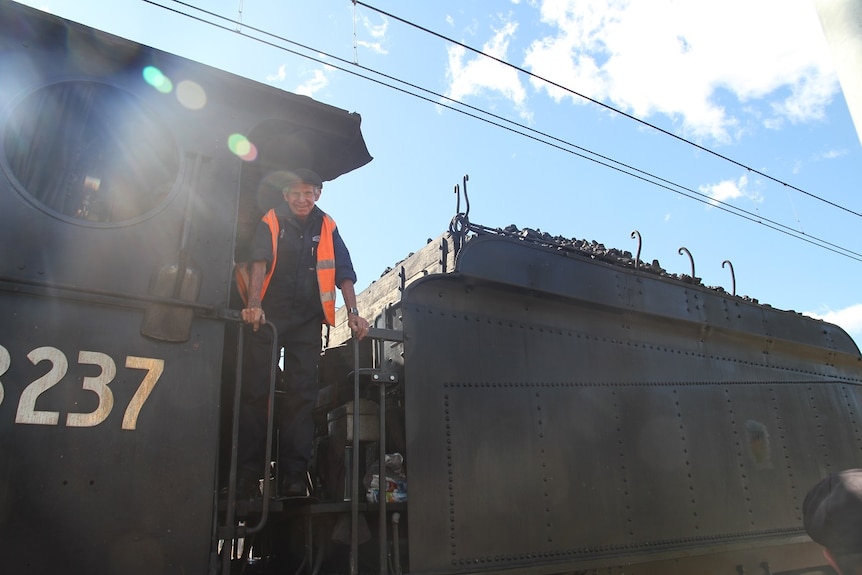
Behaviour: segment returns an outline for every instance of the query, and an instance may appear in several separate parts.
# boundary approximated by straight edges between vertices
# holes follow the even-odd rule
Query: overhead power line
[[[862,254],[853,251],[818,237],[806,234],[788,226],[743,209],[710,197],[703,193],[582,147],[570,142],[444,95],[314,48],[244,23],[241,30],[237,21],[180,0],[170,0],[175,3],[224,22],[224,25],[164,5],[152,0],[141,0],[149,4],[202,23],[255,41],[318,63],[448,109],[549,146],[699,202],[715,207],[728,213],[837,254],[862,262]],[[304,50],[306,54],[257,36],[251,35],[250,31]],[[407,87],[400,87],[366,75],[357,71],[358,69]],[[346,66],[335,65],[330,60],[340,62]],[[430,96],[425,96],[410,90],[416,90]]]
[[[698,149],[767,179],[799,192],[812,198],[861,218],[862,214],[781,180],[680,136],[653,124],[579,92],[540,75],[536,74],[502,59],[486,53],[478,49],[437,32],[368,4],[359,0],[351,0],[356,4],[405,24],[409,26],[458,46],[483,57],[490,59],[531,77],[621,115],[627,118]]]

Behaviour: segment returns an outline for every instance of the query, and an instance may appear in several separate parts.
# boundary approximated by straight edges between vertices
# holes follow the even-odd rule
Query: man
[[[259,328],[269,320],[277,329],[279,346],[284,349],[284,376],[286,397],[280,413],[276,413],[278,444],[279,493],[283,496],[306,495],[308,466],[311,458],[314,429],[312,412],[318,395],[317,367],[321,349],[321,323],[335,324],[335,286],[340,287],[348,313],[348,324],[354,335],[361,339],[368,333],[369,323],[357,313],[354,286],[356,277],[348,251],[332,219],[315,205],[322,192],[322,179],[309,169],[297,169],[287,174],[287,184],[282,191],[285,202],[267,213],[258,225],[253,242],[251,263],[247,281],[238,273],[238,286],[246,304],[242,312],[242,320],[251,326],[245,345],[242,398],[240,412],[238,490],[242,498],[256,495],[265,455],[266,414],[271,356],[271,330]]]
[[[852,469],[832,474],[819,482],[808,492],[803,504],[803,525],[810,538],[824,547],[823,553],[828,563],[841,575],[862,575],[862,469]]]

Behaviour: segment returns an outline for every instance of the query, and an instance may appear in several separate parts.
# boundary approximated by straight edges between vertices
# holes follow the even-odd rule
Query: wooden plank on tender
[[[446,273],[453,272],[455,263],[454,242],[450,233],[446,232],[435,239],[430,241],[421,249],[397,264],[357,295],[357,306],[361,314],[374,326],[374,321],[389,306],[401,301],[401,276],[403,271],[405,286],[429,274]],[[336,311],[336,324],[330,332],[329,347],[340,345],[351,338],[351,333],[347,325],[346,309],[342,307]]]

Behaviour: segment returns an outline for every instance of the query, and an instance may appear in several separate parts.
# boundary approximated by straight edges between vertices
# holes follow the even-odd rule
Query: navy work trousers
[[[284,398],[275,402],[275,420],[278,450],[278,468],[280,477],[295,480],[304,479],[312,456],[312,445],[314,432],[313,411],[318,395],[317,369],[321,350],[321,321],[316,319],[296,326],[280,327],[278,331],[278,345],[284,349]],[[243,377],[238,450],[239,467],[259,473],[263,470],[266,433],[266,415],[272,346],[271,340],[272,330],[263,325],[256,333],[246,325],[244,344]]]

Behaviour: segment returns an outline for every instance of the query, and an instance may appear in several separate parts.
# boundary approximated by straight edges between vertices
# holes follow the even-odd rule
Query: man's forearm
[[[249,284],[248,301],[247,308],[257,308],[261,307],[261,294],[266,268],[266,261],[256,261],[251,263],[251,270]]]
[[[353,281],[346,279],[341,282],[339,287],[341,291],[345,306],[349,309],[357,307],[357,303]]]

